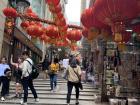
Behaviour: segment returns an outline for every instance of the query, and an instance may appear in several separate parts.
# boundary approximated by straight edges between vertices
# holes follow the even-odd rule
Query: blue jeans
[[[53,90],[57,85],[57,74],[51,74],[50,77],[50,82],[51,90]]]
[[[33,80],[28,77],[24,77],[22,80],[22,82],[24,93],[24,97],[23,102],[27,102],[28,94],[28,87],[31,89],[32,93],[33,94],[35,99],[38,98],[36,91],[33,84]]]

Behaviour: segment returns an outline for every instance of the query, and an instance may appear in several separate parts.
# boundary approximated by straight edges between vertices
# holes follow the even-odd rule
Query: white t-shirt
[[[67,69],[69,65],[69,59],[63,59],[63,67]]]

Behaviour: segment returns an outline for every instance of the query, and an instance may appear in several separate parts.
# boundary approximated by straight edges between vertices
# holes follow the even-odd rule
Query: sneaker
[[[22,101],[21,102],[20,101],[21,105],[27,105],[27,103]]]
[[[77,99],[75,104],[78,105],[79,105],[79,101]]]
[[[55,92],[53,91],[55,90],[50,90],[51,93]]]
[[[1,101],[5,101],[5,98],[3,97],[1,97]]]
[[[67,103],[67,105],[70,105],[70,103]]]
[[[39,98],[37,98],[36,97],[35,102],[39,102]]]

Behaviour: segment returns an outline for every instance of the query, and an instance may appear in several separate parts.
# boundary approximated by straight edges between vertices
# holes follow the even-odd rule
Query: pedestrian
[[[79,83],[81,80],[80,81],[81,76],[81,72],[82,74],[80,66],[77,64],[77,60],[73,57],[74,58],[70,60],[70,64],[67,69],[67,73],[66,71],[68,81],[67,86],[68,90],[67,95],[67,105],[70,105],[71,95],[73,87],[74,85],[76,92],[76,105],[79,104]]]
[[[44,75],[45,80],[47,77],[48,79],[48,72],[50,63],[48,58],[47,57],[46,55],[45,58],[43,62],[42,63],[42,69],[44,72],[45,77]]]
[[[15,68],[13,72],[14,77],[15,77],[16,83],[16,87],[15,91],[16,89],[15,94],[16,99],[17,98],[21,98],[22,94],[21,95],[22,91],[21,79],[22,73],[22,68],[21,70],[23,62],[23,58],[22,57],[18,57],[18,62],[16,63],[13,62],[13,54],[11,57],[11,66],[12,64]]]
[[[55,91],[57,88],[57,76],[59,69],[59,65],[57,57],[56,59],[55,57],[53,61],[52,59],[52,62],[49,68],[50,84],[51,88],[51,92]]]
[[[7,58],[6,57],[2,57],[0,67],[0,83],[2,84],[1,95],[1,101],[5,101],[5,97],[8,93],[9,95],[9,91],[10,77],[9,79],[10,75],[10,68],[8,64],[7,63]]]
[[[33,80],[30,75],[30,74],[32,71],[32,65],[30,65],[34,63],[33,62],[30,57],[30,55],[28,51],[24,51],[22,54],[24,59],[22,67],[22,78],[21,76],[22,80],[22,82],[24,93],[24,97],[22,102],[21,100],[21,104],[23,105],[27,105],[28,91],[28,86],[30,88],[34,97],[35,101],[35,102],[39,102],[39,99],[33,84]]]

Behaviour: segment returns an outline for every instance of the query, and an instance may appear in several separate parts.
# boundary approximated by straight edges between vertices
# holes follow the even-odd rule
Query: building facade
[[[3,14],[2,9],[3,11],[3,8],[7,7],[8,1],[9,0],[0,0],[0,58],[1,56],[2,46],[3,42],[4,34],[5,20],[6,18]]]
[[[10,62],[11,53],[12,54],[14,55],[14,60],[16,61],[18,57],[19,56],[20,56],[22,52],[26,50],[30,51],[31,55],[32,58],[35,63],[38,63],[40,59],[41,59],[43,54],[42,55],[42,50],[41,48],[42,44],[39,45],[41,46],[38,46],[34,43],[32,42],[31,38],[20,26],[21,21],[20,18],[16,18],[16,20],[12,19],[6,18],[5,17],[3,14],[2,9],[8,6],[10,6],[8,2],[8,0],[1,0],[0,3],[0,15],[1,19],[0,17],[1,25],[2,25],[0,30],[0,53],[1,51],[0,56],[3,57],[1,56],[6,56]],[[16,23],[14,24],[16,25],[12,26],[12,32],[9,33],[9,29],[7,24],[11,23]]]

